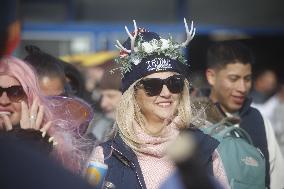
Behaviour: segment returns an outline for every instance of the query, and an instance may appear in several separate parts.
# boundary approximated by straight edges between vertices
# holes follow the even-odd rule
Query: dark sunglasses
[[[184,80],[185,78],[181,75],[174,75],[165,79],[155,78],[148,78],[142,79],[139,83],[138,81],[138,85],[142,85],[144,89],[148,96],[156,96],[160,94],[163,88],[163,84],[164,86],[165,84],[170,92],[175,94],[180,93],[183,91],[184,84]]]
[[[25,98],[26,96],[26,95],[22,87],[23,86],[10,86],[12,87],[4,88],[0,87],[0,97],[2,96],[5,91],[7,95],[10,100],[10,101],[15,102],[17,102]]]

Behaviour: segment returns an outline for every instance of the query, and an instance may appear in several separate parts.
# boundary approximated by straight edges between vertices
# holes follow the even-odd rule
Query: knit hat
[[[180,51],[188,45],[188,44],[193,38],[195,34],[195,29],[192,22],[190,32],[185,18],[184,21],[187,35],[187,39],[185,42],[180,44],[176,42],[174,42],[172,38],[166,39],[161,38],[157,33],[147,31],[144,29],[137,29],[135,20],[133,21],[135,30],[131,35],[127,27],[125,27],[126,31],[129,37],[122,46],[118,40],[116,47],[120,49],[120,57],[115,61],[122,64],[121,70],[123,76],[122,81],[122,92],[124,92],[136,81],[144,77],[153,73],[169,71],[176,72],[185,76],[187,76],[189,72],[189,64],[187,63],[185,58]]]

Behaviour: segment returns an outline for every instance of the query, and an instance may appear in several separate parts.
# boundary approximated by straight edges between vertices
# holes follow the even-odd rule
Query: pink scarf
[[[152,136],[145,133],[141,127],[135,122],[133,124],[134,130],[136,134],[138,139],[146,142],[140,147],[139,152],[136,152],[137,156],[144,178],[147,189],[158,189],[159,187],[175,169],[173,163],[166,155],[166,149],[169,143],[176,138],[179,133],[179,129],[177,128],[175,123],[179,123],[179,119],[176,117],[171,123],[164,128],[159,136]]]

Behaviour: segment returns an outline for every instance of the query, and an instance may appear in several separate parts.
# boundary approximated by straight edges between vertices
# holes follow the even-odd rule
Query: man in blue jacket
[[[214,102],[216,106],[224,116],[240,117],[240,122],[238,126],[244,129],[251,137],[255,146],[259,148],[265,156],[266,162],[266,186],[272,188],[284,188],[284,183],[282,179],[284,178],[284,161],[275,138],[275,136],[269,121],[264,118],[259,111],[251,107],[251,99],[248,98],[248,94],[251,88],[252,82],[252,66],[254,59],[251,52],[247,47],[240,43],[235,41],[228,41],[224,42],[219,42],[213,45],[208,49],[207,56],[207,64],[206,77],[211,89],[209,98]]]

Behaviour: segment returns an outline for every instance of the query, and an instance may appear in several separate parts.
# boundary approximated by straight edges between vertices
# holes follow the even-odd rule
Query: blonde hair
[[[128,145],[134,150],[139,151],[139,147],[145,142],[138,140],[135,134],[133,126],[133,122],[136,121],[143,129],[145,121],[144,117],[140,110],[135,97],[135,85],[139,80],[131,85],[123,94],[119,103],[118,107],[116,111],[116,122],[119,129],[118,131],[120,135],[124,142]],[[176,116],[180,117],[181,123],[177,125],[178,129],[188,128],[191,120],[191,108],[189,90],[189,84],[188,80],[185,80],[185,84],[183,90],[181,94],[180,101],[178,107]]]

